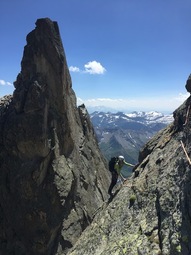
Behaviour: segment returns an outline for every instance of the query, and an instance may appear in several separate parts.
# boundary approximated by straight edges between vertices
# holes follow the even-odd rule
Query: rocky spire
[[[67,250],[73,246],[83,231],[91,222],[95,212],[102,204],[105,199],[108,186],[108,173],[97,143],[95,135],[85,106],[76,107],[76,97],[73,91],[70,77],[57,23],[47,18],[37,20],[35,29],[27,35],[27,43],[25,47],[20,72],[14,84],[15,88],[13,96],[1,100],[0,105],[0,184],[0,254],[40,255],[66,254]]]

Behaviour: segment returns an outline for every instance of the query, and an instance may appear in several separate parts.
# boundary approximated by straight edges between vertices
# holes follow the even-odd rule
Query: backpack
[[[109,162],[108,167],[109,165],[109,170],[110,172],[114,171],[114,168],[115,164],[118,160],[118,158],[116,157],[112,157]]]

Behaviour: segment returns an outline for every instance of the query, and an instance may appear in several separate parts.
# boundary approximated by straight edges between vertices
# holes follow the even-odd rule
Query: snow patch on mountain
[[[119,112],[115,113],[109,112],[105,113],[96,111],[90,114],[91,121],[94,127],[97,137],[100,148],[105,158],[109,160],[112,156],[119,155],[123,155],[130,163],[135,164],[138,159],[139,151],[152,136],[157,132],[169,124],[173,122],[173,115],[165,115],[161,113],[155,111],[145,112],[142,111],[129,113]]]
[[[120,112],[116,113],[106,112],[108,113],[100,112],[94,112],[91,114],[90,115],[91,119],[98,122],[99,124],[103,123],[112,124],[116,125],[116,122],[121,121],[130,122],[134,122],[141,123],[147,125],[155,123],[158,124],[156,123],[171,124],[169,123],[173,122],[173,114],[167,115],[163,115],[165,114],[154,111],[147,112],[141,111],[137,112],[135,111],[131,113],[126,113]]]
[[[143,123],[152,123],[150,122],[161,123],[168,124],[172,122],[173,120],[173,114],[167,115],[165,115],[162,113],[154,111],[149,111],[151,112],[135,112],[124,114],[128,117],[136,120],[136,119],[140,118],[139,121]]]

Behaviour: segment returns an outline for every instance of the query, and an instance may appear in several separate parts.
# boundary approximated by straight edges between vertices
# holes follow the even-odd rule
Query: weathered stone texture
[[[190,133],[191,121],[191,113],[188,108],[191,103],[191,98],[188,98],[174,113],[174,122],[156,135],[148,142],[140,153],[139,160],[139,164],[130,180],[125,183],[117,194],[109,204],[106,203],[103,207],[97,214],[89,227],[84,232],[73,248],[66,255],[88,255],[92,254],[97,255],[146,255],[179,255],[177,254],[187,255],[191,254],[191,175],[189,159],[191,155],[191,137]],[[185,153],[184,147],[188,155],[188,158]]]
[[[43,254],[64,254],[72,247],[83,231],[90,223],[95,212],[102,204],[106,196],[108,184],[108,175],[104,160],[99,150],[95,135],[86,110],[84,106],[76,108],[76,98],[71,86],[71,81],[57,23],[47,18],[37,20],[35,29],[28,35],[21,65],[21,70],[14,84],[16,88],[13,95],[1,98],[0,103],[0,254],[38,255]]]

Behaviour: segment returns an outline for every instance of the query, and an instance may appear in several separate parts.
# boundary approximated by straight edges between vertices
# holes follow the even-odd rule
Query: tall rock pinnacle
[[[83,231],[91,222],[95,212],[102,204],[106,197],[106,191],[108,187],[108,175],[104,160],[101,155],[93,129],[85,106],[76,107],[76,96],[72,89],[71,80],[57,23],[47,18],[37,20],[35,29],[27,35],[27,44],[24,49],[23,58],[21,64],[21,70],[14,84],[15,88],[14,95],[0,99],[0,219],[0,254],[43,255],[66,254],[67,250],[73,246]]]

